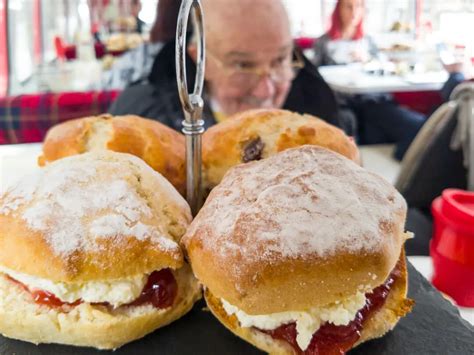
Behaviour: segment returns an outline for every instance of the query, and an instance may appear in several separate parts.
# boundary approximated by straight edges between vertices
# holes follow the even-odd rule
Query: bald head
[[[213,111],[227,116],[244,110],[257,108],[282,107],[289,91],[292,78],[291,74],[292,42],[289,20],[284,6],[280,0],[201,0],[203,6],[206,43],[206,90],[210,95]],[[196,59],[196,47],[195,43],[189,47],[191,56]]]
[[[240,0],[236,1],[222,0],[202,0],[205,22],[206,40],[210,48],[214,48],[218,46],[232,45],[232,49],[236,50],[244,43],[247,50],[249,42],[255,43],[260,50],[264,50],[265,44],[276,39],[280,40],[284,38],[291,43],[290,26],[286,9],[280,0]]]

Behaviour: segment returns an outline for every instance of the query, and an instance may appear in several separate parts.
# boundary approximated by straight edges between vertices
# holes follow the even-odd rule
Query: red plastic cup
[[[434,218],[434,225],[433,236],[430,246],[430,251],[434,266],[433,283],[435,287],[453,298],[458,305],[466,307],[474,307],[474,193],[455,189],[446,189],[432,204],[432,211]]]

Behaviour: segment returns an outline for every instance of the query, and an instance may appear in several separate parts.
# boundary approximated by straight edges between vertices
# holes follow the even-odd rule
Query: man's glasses
[[[213,59],[224,72],[230,84],[243,89],[251,89],[257,86],[263,76],[267,76],[276,84],[287,82],[293,80],[296,76],[299,70],[304,67],[304,61],[301,55],[298,51],[295,51],[291,54],[275,60],[271,64],[264,67],[248,61],[239,61],[232,63],[226,63],[207,50],[206,54]]]

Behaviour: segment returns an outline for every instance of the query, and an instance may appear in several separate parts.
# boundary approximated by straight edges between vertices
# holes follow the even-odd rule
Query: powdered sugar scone
[[[407,236],[404,230],[406,203],[398,192],[382,178],[365,170],[344,156],[311,145],[288,150],[260,161],[240,165],[230,170],[219,185],[214,189],[182,240],[196,276],[206,288],[205,295],[208,306],[220,321],[234,333],[263,350],[273,353],[294,353],[317,354],[342,353],[362,342],[382,335],[394,327],[398,320],[411,309],[411,301],[406,299],[407,279],[403,245]]]
[[[139,159],[131,155],[104,151],[99,153],[88,153],[59,160],[23,179],[0,196],[0,333],[8,337],[36,343],[60,343],[109,349],[116,348],[171,322],[185,314],[200,296],[200,289],[189,267],[184,261],[178,242],[191,220],[190,209],[186,202],[167,180]]]
[[[203,181],[205,189],[209,191],[220,182],[227,170],[236,165],[266,158],[284,150],[304,145],[314,145],[326,148],[341,154],[350,159],[359,162],[359,154],[356,144],[340,129],[316,117],[307,114],[303,115],[286,110],[272,109],[259,109],[247,111],[237,114],[207,130],[203,136]]]
[[[132,154],[142,159],[155,170],[161,174],[172,183],[175,188],[184,196],[186,183],[185,162],[185,140],[183,135],[157,121],[132,115],[118,116],[112,116],[108,114],[87,117],[66,121],[52,127],[46,135],[43,146],[43,153],[38,160],[39,165],[43,166],[49,163],[68,156],[101,150],[109,150]]]

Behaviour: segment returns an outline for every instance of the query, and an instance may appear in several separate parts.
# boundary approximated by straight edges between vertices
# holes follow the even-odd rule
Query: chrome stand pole
[[[187,191],[187,199],[194,217],[197,213],[202,205],[202,158],[201,137],[204,130],[204,122],[202,119],[202,113],[204,104],[202,98],[202,92],[204,81],[205,57],[205,45],[202,6],[199,0],[183,0],[180,9],[177,26],[176,41],[176,68],[178,89],[181,103],[183,107],[184,114],[183,127],[182,131],[185,135],[186,141],[186,161]],[[194,18],[194,28],[198,49],[196,68],[196,78],[193,93],[189,94],[187,85],[185,56],[186,50],[186,32],[191,10],[193,10]]]

